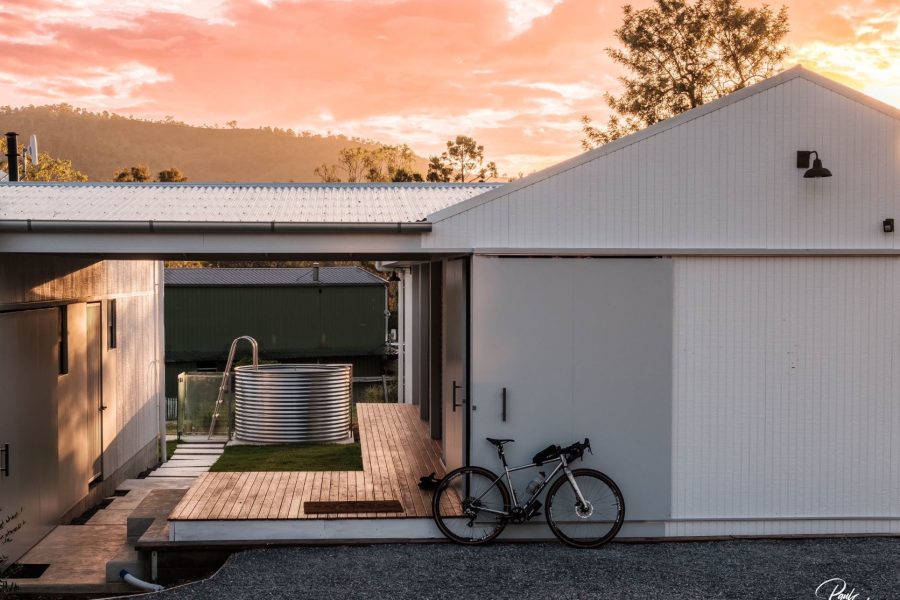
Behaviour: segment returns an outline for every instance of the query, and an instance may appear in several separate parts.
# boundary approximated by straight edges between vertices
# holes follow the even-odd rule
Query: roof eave
[[[421,222],[344,222],[332,223],[268,222],[197,222],[175,221],[107,221],[52,220],[16,219],[18,220],[0,220],[0,233],[188,233],[200,233],[204,234],[219,233],[288,233],[292,234],[315,233],[368,233],[417,234],[431,231],[432,223],[427,221]]]

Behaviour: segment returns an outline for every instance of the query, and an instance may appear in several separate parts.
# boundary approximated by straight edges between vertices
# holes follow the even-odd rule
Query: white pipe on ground
[[[144,581],[127,572],[127,570],[122,569],[119,574],[122,580],[133,586],[143,590],[155,592],[164,590],[165,588],[161,585]]]

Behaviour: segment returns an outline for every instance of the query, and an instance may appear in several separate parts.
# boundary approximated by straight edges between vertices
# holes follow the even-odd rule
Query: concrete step
[[[157,520],[165,522],[174,508],[187,492],[187,488],[167,489],[155,490],[148,494],[138,507],[133,510],[127,520],[127,537],[130,543],[136,542],[148,529]]]
[[[146,579],[145,569],[138,552],[131,546],[125,546],[113,559],[107,562],[106,567],[106,581],[112,583],[117,582],[121,582],[120,572],[124,569],[139,579]]]
[[[171,467],[210,467],[217,461],[219,457],[212,456],[208,457],[204,456],[198,456],[194,457],[188,457],[186,458],[178,457],[171,459],[164,464],[164,466]]]
[[[98,511],[87,521],[86,525],[117,525],[124,524],[131,511],[129,508],[119,508],[115,507],[115,502],[108,507]]]
[[[185,442],[180,442],[176,448],[196,448],[217,449],[225,448],[225,444],[221,443],[215,443]]]
[[[225,449],[200,448],[196,449],[192,448],[185,448],[182,446],[178,446],[172,456],[203,455],[213,455],[217,456],[223,453]]]
[[[147,478],[180,477],[197,477],[203,473],[208,472],[208,468],[202,467],[183,467],[185,468],[174,467],[170,468],[163,466],[149,474]]]

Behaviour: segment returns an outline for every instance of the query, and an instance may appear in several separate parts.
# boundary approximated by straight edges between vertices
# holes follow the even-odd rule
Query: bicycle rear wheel
[[[506,486],[499,478],[487,469],[469,466],[454,470],[442,479],[434,493],[432,502],[433,516],[438,527],[449,539],[460,544],[473,545],[486,543],[494,539],[504,529],[506,522],[505,515],[510,509],[510,495]]]
[[[568,545],[579,548],[593,548],[601,546],[615,537],[624,522],[624,500],[619,489],[612,479],[600,472],[590,469],[577,469],[572,471],[573,477],[587,504],[582,504],[568,478],[564,475],[558,478],[552,485],[547,495],[546,518],[549,526],[557,538]]]

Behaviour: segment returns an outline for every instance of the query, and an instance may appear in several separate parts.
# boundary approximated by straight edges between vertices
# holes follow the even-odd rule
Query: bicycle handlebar
[[[591,444],[589,438],[585,438],[584,442],[577,442],[567,447],[560,450],[560,454],[565,454],[568,462],[570,462],[580,458],[583,459],[584,452],[586,450],[592,454]]]

